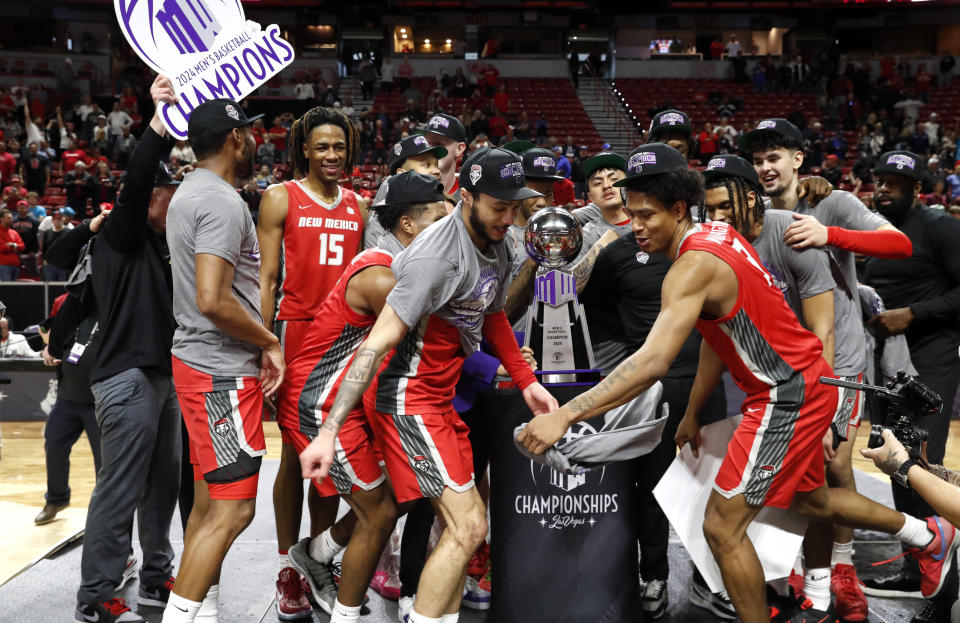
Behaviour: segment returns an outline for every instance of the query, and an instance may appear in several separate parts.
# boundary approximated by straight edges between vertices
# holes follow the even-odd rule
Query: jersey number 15
[[[343,261],[343,247],[344,235],[323,233],[319,237],[320,242],[319,265],[328,265],[335,266],[342,265]]]

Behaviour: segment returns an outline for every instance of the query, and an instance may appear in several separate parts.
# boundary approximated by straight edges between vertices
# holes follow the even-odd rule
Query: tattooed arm
[[[554,412],[534,418],[517,438],[532,452],[541,453],[558,441],[573,423],[594,417],[629,401],[648,389],[665,375],[693,328],[706,300],[710,282],[714,277],[713,260],[694,252],[678,259],[665,278],[662,288],[662,304],[660,313],[642,347],[618,366],[600,383]]]
[[[397,345],[407,332],[408,328],[389,304],[386,304],[367,338],[360,346],[340,386],[332,407],[317,436],[300,455],[302,474],[304,478],[321,480],[327,476],[334,454],[334,442],[339,429],[371,383],[374,376],[385,356]]]
[[[582,259],[570,268],[569,271],[575,279],[577,294],[581,293],[586,286],[592,272],[598,256],[603,250],[608,245],[617,239],[617,235],[615,231],[611,229],[605,232]]]

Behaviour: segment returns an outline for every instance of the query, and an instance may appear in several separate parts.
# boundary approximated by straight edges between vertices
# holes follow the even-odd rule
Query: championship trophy
[[[580,223],[570,211],[559,207],[550,207],[539,211],[530,218],[525,233],[525,246],[527,254],[540,265],[535,278],[535,293],[526,325],[525,345],[532,349],[541,369],[537,372],[542,383],[594,383],[600,380],[600,371],[596,369],[589,333],[585,320],[585,312],[577,297],[574,277],[557,269],[580,254],[583,240]]]

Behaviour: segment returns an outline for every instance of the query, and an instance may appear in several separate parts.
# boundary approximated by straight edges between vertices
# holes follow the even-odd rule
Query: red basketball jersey
[[[736,383],[749,397],[768,394],[770,389],[787,381],[797,373],[817,364],[822,355],[822,344],[816,335],[802,327],[768,272],[764,269],[756,252],[748,242],[726,223],[713,222],[695,225],[680,244],[679,255],[689,251],[705,251],[719,258],[735,271],[738,282],[738,292],[735,307],[720,319],[699,319],[696,326],[703,337],[728,367]]]
[[[361,315],[350,308],[345,299],[348,282],[359,271],[372,266],[390,266],[393,258],[388,252],[376,248],[363,251],[351,261],[313,319],[300,350],[288,366],[278,405],[278,422],[283,426],[295,429],[312,436],[316,434],[325,416],[332,406],[342,380],[360,345],[366,338],[376,320],[376,315]],[[358,405],[353,412],[362,415],[362,406]]]
[[[284,182],[288,196],[288,206],[283,235],[282,267],[277,320],[301,320],[313,318],[323,302],[361,246],[364,226],[362,213],[355,192],[341,187],[338,201],[331,206],[324,205],[297,180]]]

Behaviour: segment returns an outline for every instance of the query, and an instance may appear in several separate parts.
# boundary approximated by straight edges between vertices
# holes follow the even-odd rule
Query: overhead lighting
[[[406,33],[406,29],[404,28],[400,28],[400,32],[402,33]]]
[[[404,39],[406,39],[409,37],[405,34],[403,34],[400,36]]]
[[[452,40],[450,39],[446,39],[445,43],[448,45],[452,44]]]
[[[424,42],[426,45],[430,45],[430,43],[431,43],[429,38],[428,38],[424,40]]]

